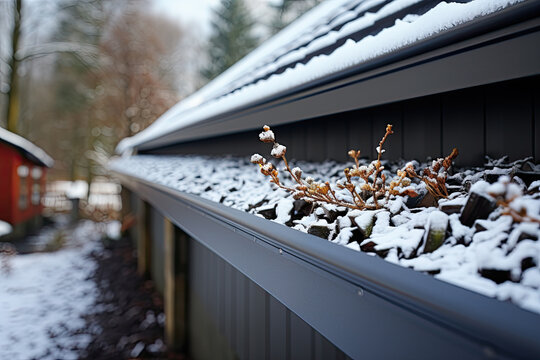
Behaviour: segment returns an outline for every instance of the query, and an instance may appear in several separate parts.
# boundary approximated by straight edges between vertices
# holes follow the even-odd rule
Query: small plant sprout
[[[458,151],[455,147],[451,153],[451,154],[444,158],[439,158],[433,161],[431,165],[423,170],[421,177],[415,171],[412,163],[408,163],[403,169],[407,174],[409,176],[413,178],[417,178],[424,182],[428,191],[437,199],[448,197],[448,192],[446,187],[447,171],[452,164],[452,162],[458,155]]]
[[[496,200],[497,205],[503,207],[502,215],[510,215],[515,222],[527,222],[540,223],[540,219],[530,214],[527,208],[527,203],[522,199],[523,192],[518,184],[511,182],[510,176],[501,176],[498,180],[498,182],[492,185],[487,193]]]
[[[303,199],[309,202],[322,202],[354,209],[379,209],[387,203],[391,195],[410,196],[417,196],[416,192],[408,187],[411,182],[405,171],[398,171],[397,177],[386,187],[386,177],[383,172],[384,168],[381,163],[381,156],[384,152],[383,146],[389,135],[393,133],[391,125],[387,125],[386,131],[377,148],[378,158],[367,166],[359,166],[360,150],[349,150],[348,155],[354,160],[355,164],[352,169],[344,169],[345,178],[339,181],[335,187],[340,190],[346,190],[350,195],[347,200],[343,196],[338,197],[335,190],[328,181],[319,182],[309,177],[302,179],[302,169],[296,167],[291,169],[285,155],[287,148],[276,142],[274,133],[266,124],[259,136],[260,140],[266,143],[273,143],[271,155],[283,161],[286,169],[296,184],[294,187],[287,186],[281,183],[279,177],[279,171],[261,155],[255,153],[251,158],[251,162],[259,165],[263,175],[272,177],[270,181],[279,187],[293,194],[294,199]],[[362,179],[363,183],[357,183],[357,179]]]

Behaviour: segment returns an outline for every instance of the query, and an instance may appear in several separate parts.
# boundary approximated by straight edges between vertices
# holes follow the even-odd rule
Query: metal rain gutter
[[[155,183],[121,173],[114,172],[121,182],[148,202],[193,238],[213,251],[272,295],[351,357],[391,358],[399,354],[407,354],[407,358],[434,358],[445,359],[462,358],[516,358],[531,359],[540,357],[540,345],[536,336],[540,333],[540,316],[521,309],[514,305],[484,296],[438,280],[430,276],[389,263],[381,259],[337,245],[316,237],[229,207]]]

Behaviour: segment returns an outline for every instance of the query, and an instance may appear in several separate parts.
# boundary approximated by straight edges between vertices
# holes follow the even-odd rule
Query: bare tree
[[[3,3],[5,22],[11,22],[11,28],[9,32],[9,51],[1,54],[0,61],[5,63],[6,67],[0,67],[5,70],[0,72],[5,81],[5,86],[1,86],[0,91],[6,96],[6,103],[4,111],[7,129],[15,133],[19,132],[19,122],[21,110],[21,86],[20,71],[24,62],[51,54],[60,53],[70,53],[78,57],[81,62],[89,62],[94,63],[97,58],[98,52],[96,47],[89,44],[70,42],[58,42],[52,41],[36,44],[25,43],[31,33],[39,29],[41,20],[49,18],[42,13],[28,19],[22,14],[28,11],[22,0],[13,0],[13,2],[7,2]],[[51,7],[49,3],[38,3],[38,9],[44,4],[49,6],[48,11],[53,14],[67,9],[77,3],[72,0],[70,3],[59,2],[57,7]],[[97,0],[84,0],[88,3],[97,2]]]
[[[8,79],[7,102],[6,111],[7,129],[13,132],[17,132],[17,122],[19,114],[19,106],[18,79],[17,74],[19,63],[15,55],[19,47],[19,42],[21,30],[21,20],[22,0],[16,0],[12,15],[13,13],[13,25],[11,35],[11,55],[8,59],[8,64],[9,70]]]
[[[52,178],[87,178],[106,173],[100,163],[114,152],[114,147],[120,138],[132,135],[146,127],[179,99],[179,93],[186,95],[193,87],[193,81],[186,73],[193,68],[194,47],[200,46],[176,22],[154,15],[148,10],[146,1],[58,0],[54,2],[40,2],[35,5],[55,13],[49,17],[31,16],[39,10],[23,2],[19,43],[13,59],[20,67],[14,74],[19,84],[20,112],[13,128],[48,151],[56,160]],[[6,63],[0,60],[1,91],[14,89],[7,76],[10,72]],[[0,44],[11,43],[12,35],[0,35]],[[12,54],[3,47],[0,51],[0,56],[7,60]],[[12,9],[12,3],[0,2],[0,8]],[[35,31],[44,25],[48,31]],[[1,21],[0,28],[7,27]]]
[[[182,40],[184,33],[180,27],[171,21],[158,16],[145,13],[137,7],[120,15],[112,21],[105,34],[101,46],[103,56],[102,70],[103,82],[106,93],[104,99],[105,107],[112,117],[120,119],[119,125],[122,129],[122,135],[130,136],[145,128],[178,100],[176,85],[179,81],[176,66],[182,64]]]

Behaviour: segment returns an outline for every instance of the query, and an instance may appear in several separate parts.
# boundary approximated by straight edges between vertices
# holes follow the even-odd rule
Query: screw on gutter
[[[281,255],[283,254],[283,250],[281,249],[279,249],[280,256]]]
[[[357,294],[360,296],[363,296],[364,294],[364,292],[362,288],[358,288]]]

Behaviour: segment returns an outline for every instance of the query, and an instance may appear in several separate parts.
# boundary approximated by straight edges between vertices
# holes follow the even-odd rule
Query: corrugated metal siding
[[[364,157],[375,158],[375,148],[384,133],[385,126],[388,122],[394,125],[395,134],[391,136],[386,145],[385,159],[403,158],[423,160],[449,154],[454,146],[461,152],[455,163],[460,166],[482,165],[486,155],[496,158],[507,154],[513,160],[530,156],[540,159],[540,124],[540,103],[539,76],[527,78],[418,98],[360,110],[351,111],[285,125],[274,127],[278,141],[288,146],[288,159],[319,161],[330,159],[348,162],[347,149],[360,149]],[[257,140],[258,129],[235,134],[179,144],[146,152],[156,154],[195,154],[248,156],[256,152],[267,155],[269,148]]]
[[[132,214],[135,216],[139,214],[141,210],[140,208],[142,204],[142,200],[140,198],[136,193],[132,191],[127,190],[125,191],[129,191],[129,208]],[[138,240],[141,235],[138,231],[138,226],[134,225],[129,230],[129,235],[132,244],[134,248],[137,248]],[[123,209],[127,204],[123,203]],[[135,220],[139,222],[139,219]]]
[[[165,283],[164,274],[164,217],[152,206],[150,217],[150,232],[152,237],[151,248],[151,262],[150,267],[151,275],[156,287],[162,295],[164,291],[164,281]]]
[[[264,290],[218,256],[195,240],[190,239],[189,291],[190,307],[189,311],[191,356],[196,359],[347,359],[345,355],[306,323]]]
[[[533,148],[535,159],[538,162],[540,158],[540,86],[535,86],[533,94],[533,101],[534,105],[533,109],[534,117],[534,121],[532,125],[533,130],[531,131]]]

